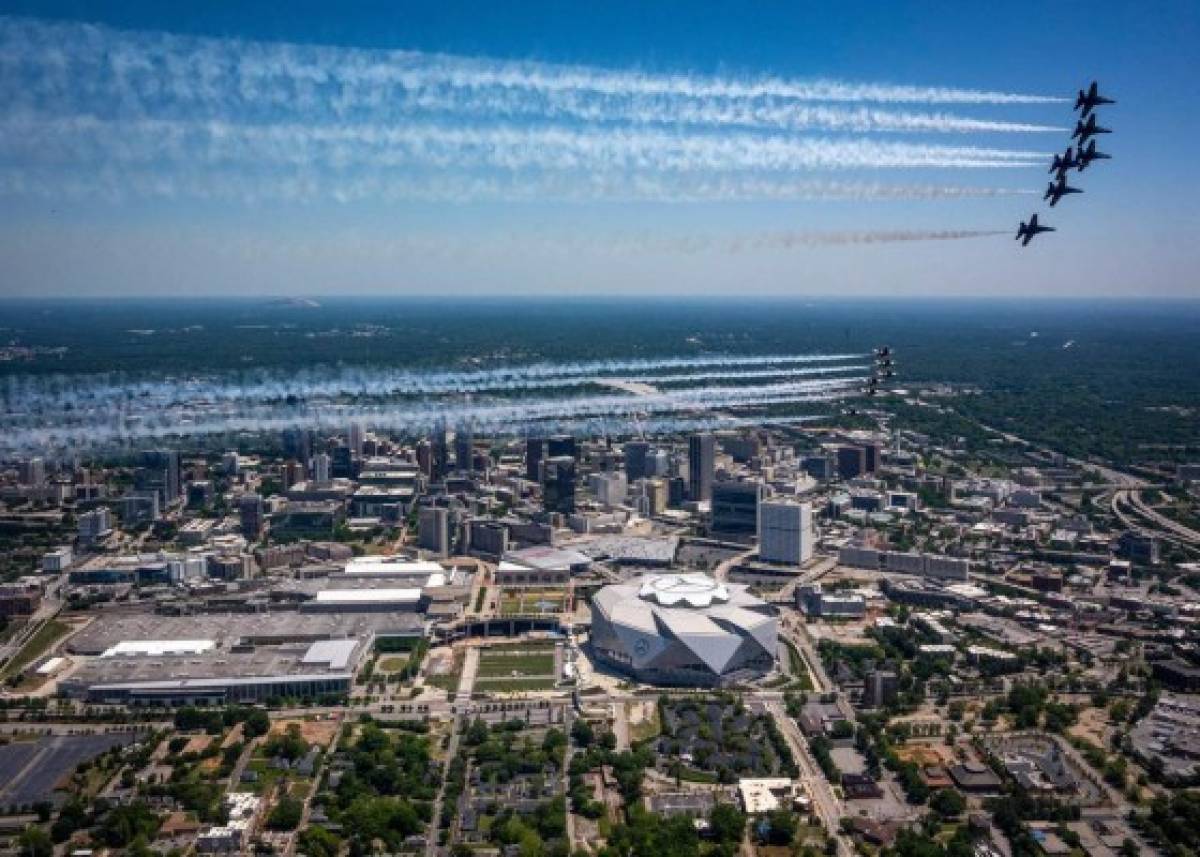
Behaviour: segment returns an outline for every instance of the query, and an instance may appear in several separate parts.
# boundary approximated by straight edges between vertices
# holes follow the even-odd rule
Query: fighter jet
[[[1081,148],[1077,157],[1077,167],[1080,172],[1084,171],[1093,161],[1100,159],[1112,159],[1110,155],[1097,151],[1095,142],[1093,139],[1089,144],[1086,149]]]
[[[1081,146],[1088,141],[1089,138],[1104,133],[1111,133],[1111,129],[1104,128],[1097,125],[1095,112],[1088,117],[1086,124],[1082,119],[1078,121],[1072,135],[1072,139],[1078,139]]]
[[[1098,106],[1102,104],[1111,104],[1116,103],[1115,100],[1103,97],[1098,94],[1098,84],[1094,80],[1085,95],[1084,89],[1079,90],[1077,99],[1075,105],[1075,110],[1081,110],[1081,117],[1087,117]]]
[[[1065,177],[1060,176],[1056,182],[1050,182],[1044,195],[1043,200],[1049,200],[1050,207],[1054,207],[1057,203],[1064,195],[1084,192],[1080,189],[1069,187],[1066,183]]]
[[[1015,238],[1020,241],[1023,237],[1022,246],[1027,246],[1032,238],[1038,233],[1052,231],[1057,231],[1052,227],[1038,225],[1037,213],[1031,216],[1029,223],[1021,222]]]
[[[1056,154],[1053,159],[1049,172],[1056,174],[1059,179],[1062,179],[1067,171],[1078,166],[1078,162],[1074,154],[1072,147],[1068,146],[1062,156]]]

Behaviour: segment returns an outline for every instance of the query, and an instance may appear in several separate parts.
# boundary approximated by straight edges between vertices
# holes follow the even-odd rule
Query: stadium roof
[[[728,602],[729,592],[725,585],[708,576],[699,574],[664,574],[645,578],[638,592],[639,597],[654,601],[663,607],[710,607],[716,602]]]

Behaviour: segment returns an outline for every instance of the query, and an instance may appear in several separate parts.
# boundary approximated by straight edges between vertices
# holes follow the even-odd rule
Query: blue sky
[[[1196,159],[1189,154],[1200,122],[1200,8],[1194,3],[624,3],[288,4],[128,4],[0,3],[0,105],[0,254],[2,295],[431,293],[921,295],[1200,295]],[[1113,132],[1098,141],[1114,158],[1070,179],[1086,191],[1049,210],[1040,200],[1047,179],[1042,155],[1066,146],[1072,105],[1042,98],[1068,96],[1093,76],[1120,102],[1100,115]],[[1011,240],[1017,221],[1034,211],[1060,229],[1022,250]]]

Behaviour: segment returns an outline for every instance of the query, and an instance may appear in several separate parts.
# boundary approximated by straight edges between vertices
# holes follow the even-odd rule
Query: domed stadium
[[[777,647],[777,621],[774,608],[750,593],[745,585],[721,583],[703,574],[653,574],[601,588],[592,599],[591,648],[597,661],[644,683],[677,686],[722,686],[762,676],[773,668]]]

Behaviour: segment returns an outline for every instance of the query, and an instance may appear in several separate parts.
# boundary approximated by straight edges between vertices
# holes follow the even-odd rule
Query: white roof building
[[[787,778],[756,778],[739,780],[737,786],[739,798],[745,813],[749,815],[759,815],[775,811],[782,808],[789,808],[794,797],[794,782]]]
[[[193,655],[200,654],[213,650],[216,644],[214,640],[195,639],[197,640],[128,640],[122,641],[104,651],[100,656],[105,658],[116,657],[158,657],[172,655]]]
[[[424,579],[444,573],[444,569],[439,563],[425,560],[413,560],[382,556],[356,557],[347,562],[342,573],[348,577],[361,577],[378,579],[384,577],[402,577]]]
[[[324,605],[342,605],[379,604],[384,603],[414,605],[419,602],[422,594],[421,588],[406,587],[406,588],[342,589],[326,589],[316,593],[315,602]]]
[[[324,640],[315,642],[307,649],[300,662],[305,665],[319,665],[332,670],[344,670],[352,666],[359,643],[357,639]]]

